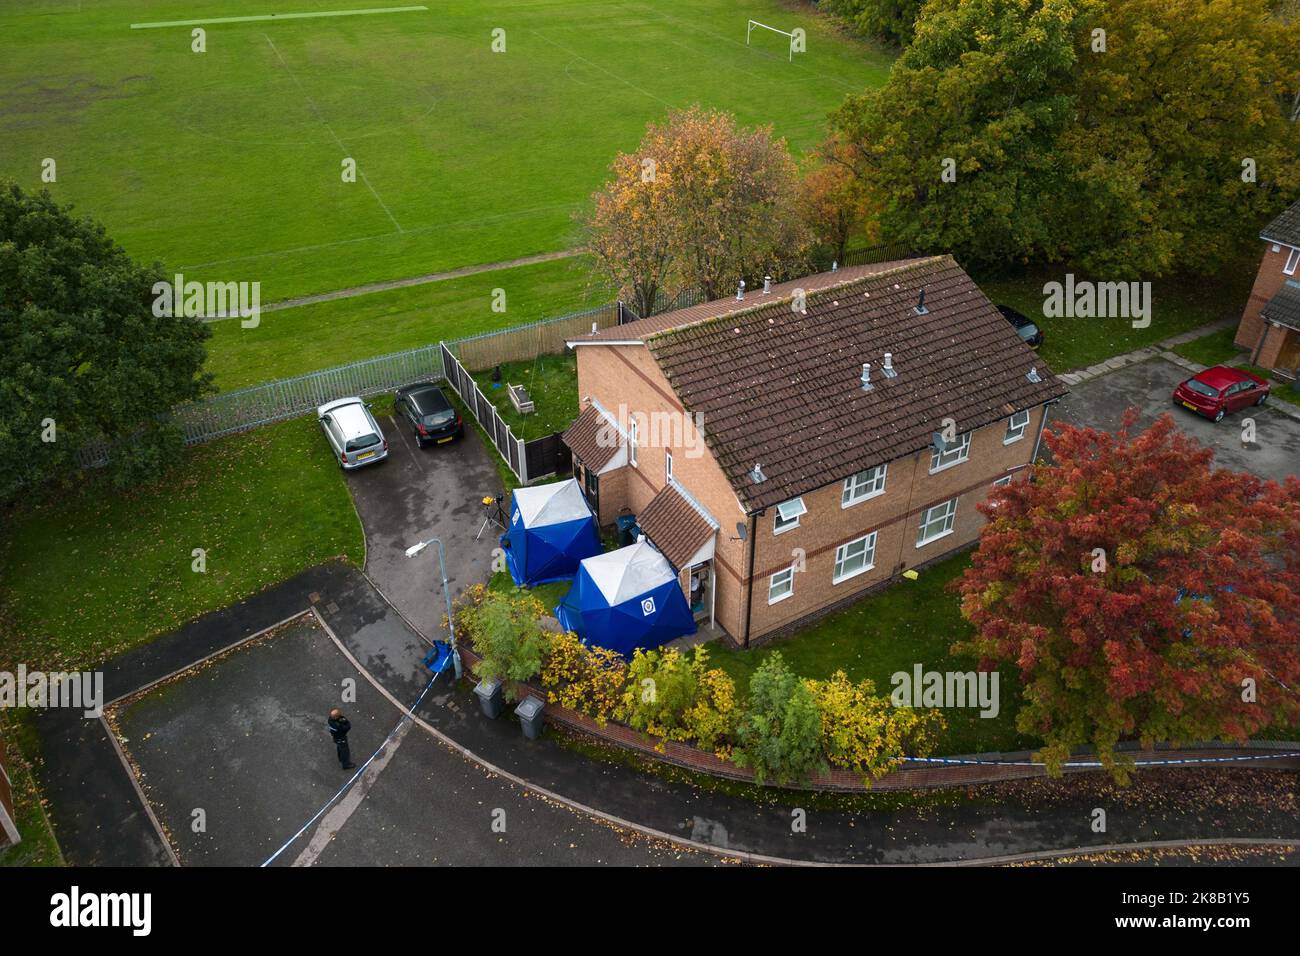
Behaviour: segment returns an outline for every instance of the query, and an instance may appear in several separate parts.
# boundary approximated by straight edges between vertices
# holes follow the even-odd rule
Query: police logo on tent
[[[655,603],[653,597],[647,597],[641,603],[644,616],[649,616],[655,614]]]

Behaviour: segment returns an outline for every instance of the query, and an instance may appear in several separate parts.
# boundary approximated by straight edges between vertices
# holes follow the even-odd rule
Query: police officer
[[[336,745],[338,758],[342,769],[347,770],[355,767],[350,758],[350,751],[347,738],[351,728],[350,722],[337,707],[330,711],[328,721],[328,729]]]

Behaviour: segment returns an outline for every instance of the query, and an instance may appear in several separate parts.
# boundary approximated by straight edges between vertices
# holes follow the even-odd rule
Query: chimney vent
[[[743,300],[744,297],[745,283],[743,279],[739,280],[736,296],[736,300]]]
[[[897,377],[897,373],[892,364],[892,352],[884,352],[883,374],[888,378]]]
[[[1039,383],[1043,380],[1036,369],[1036,366],[1032,366],[1026,377],[1031,383]]]
[[[769,294],[771,290],[771,284],[772,280],[770,275],[765,275],[764,279],[763,294]]]
[[[923,287],[921,288],[917,304],[914,308],[914,312],[919,315],[923,315],[928,314],[928,309],[925,304],[925,295],[926,289]]]
[[[598,323],[593,321],[591,329],[591,334],[594,335],[598,332]]]
[[[831,268],[831,272],[838,272],[838,264],[837,260],[833,260]]]
[[[749,474],[749,478],[753,483],[757,484],[765,482],[767,479],[761,469],[761,464],[756,463]]]
[[[864,391],[869,391],[874,388],[870,382],[870,371],[871,367],[870,363],[864,363],[862,367],[861,385]]]

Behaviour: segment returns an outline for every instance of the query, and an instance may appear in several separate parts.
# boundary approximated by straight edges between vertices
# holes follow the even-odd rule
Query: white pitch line
[[[279,52],[276,46],[268,35],[263,34],[281,64],[287,73],[295,83],[308,103],[309,107],[329,133],[345,156],[350,158],[350,151],[337,135],[303,85]],[[385,203],[369,181],[365,173],[358,168],[362,180],[400,234],[405,232]]]
[[[232,23],[256,22],[352,16],[427,11],[427,6],[394,7],[346,10],[338,11],[323,11],[283,14],[252,15],[229,17],[214,17],[202,19],[132,23],[130,29],[147,29]]]

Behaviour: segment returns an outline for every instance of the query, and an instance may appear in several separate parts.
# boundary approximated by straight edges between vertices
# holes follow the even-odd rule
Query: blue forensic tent
[[[601,544],[595,519],[577,482],[569,479],[541,486],[516,488],[512,497],[512,510],[509,530],[501,536],[500,542],[506,553],[509,570],[516,585],[530,586],[573,578],[581,559],[601,553]]]
[[[672,566],[647,540],[643,540],[615,551],[587,558],[581,562],[573,585],[556,609],[556,616],[563,627],[576,633],[587,644],[608,648],[629,657],[634,650],[655,648],[680,636],[696,632],[695,623]]]

